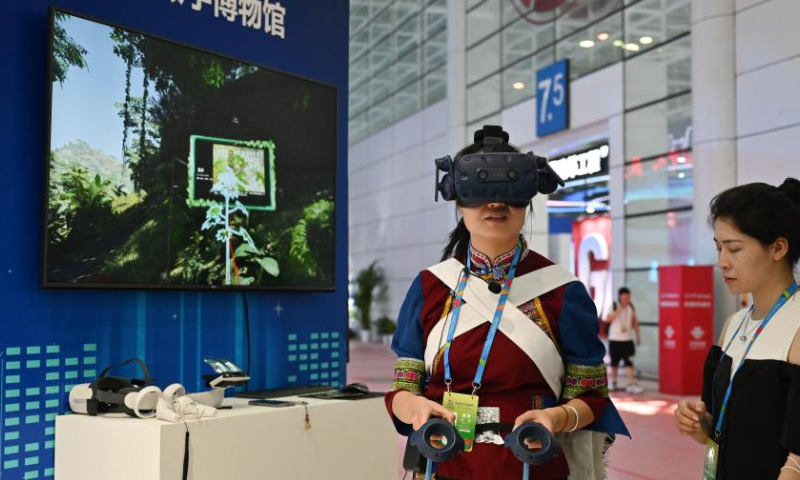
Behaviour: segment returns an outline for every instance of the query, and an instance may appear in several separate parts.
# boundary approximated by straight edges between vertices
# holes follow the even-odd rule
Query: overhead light
[[[679,172],[677,176],[679,180],[680,179],[684,179],[686,176],[685,172]]]
[[[629,43],[625,45],[625,49],[629,50],[630,51],[636,52],[640,51],[640,48],[638,44],[633,43]]]
[[[603,32],[597,35],[599,36],[597,37],[599,41],[605,41],[609,39],[610,38],[610,34],[606,32]]]
[[[682,164],[684,164],[686,162],[686,158],[682,156],[681,156],[677,158],[677,163]]]
[[[595,44],[595,42],[591,40],[583,40],[579,42],[579,46],[583,48],[590,48],[594,46]]]
[[[617,47],[624,47],[625,43],[621,40],[618,39],[613,42],[613,45]]]
[[[647,36],[640,38],[639,42],[644,45],[648,45],[653,43],[653,38],[648,36]]]
[[[515,90],[521,90],[525,88],[525,84],[522,82],[515,82],[512,84],[512,88]]]

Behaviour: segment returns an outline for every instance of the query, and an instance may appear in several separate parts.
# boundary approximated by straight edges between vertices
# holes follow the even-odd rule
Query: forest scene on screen
[[[219,286],[245,286],[263,288],[328,289],[334,285],[334,181],[336,154],[336,92],[332,87],[57,11],[52,34],[51,76],[52,84],[45,273],[45,285],[214,287]]]

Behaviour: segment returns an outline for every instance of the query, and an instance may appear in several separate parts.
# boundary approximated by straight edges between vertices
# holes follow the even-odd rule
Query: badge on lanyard
[[[498,328],[522,251],[522,241],[520,237],[506,280],[503,284],[494,317],[482,351],[478,367],[472,384],[473,388],[472,394],[464,394],[451,392],[452,377],[450,367],[449,354],[451,345],[454,337],[463,299],[463,293],[469,277],[471,249],[471,244],[467,252],[467,267],[462,271],[459,282],[456,288],[453,303],[453,310],[443,356],[445,373],[444,377],[447,388],[443,398],[443,406],[456,415],[455,428],[465,440],[465,451],[469,452],[473,449],[477,418],[478,398],[475,394],[481,386],[482,377],[486,367],[490,350]]]
[[[716,478],[718,454],[719,452],[719,446],[717,442],[709,438],[706,441],[706,448],[704,464],[703,480],[715,480]]]
[[[455,427],[457,431],[465,441],[464,451],[471,452],[474,444],[478,405],[478,396],[474,395],[446,392],[445,391],[443,399],[443,406],[448,410],[454,413],[456,417],[455,423]]]

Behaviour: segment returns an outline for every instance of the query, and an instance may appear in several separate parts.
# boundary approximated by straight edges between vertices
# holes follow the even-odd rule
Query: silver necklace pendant
[[[743,342],[746,342],[747,340],[747,335],[743,334],[738,338]]]

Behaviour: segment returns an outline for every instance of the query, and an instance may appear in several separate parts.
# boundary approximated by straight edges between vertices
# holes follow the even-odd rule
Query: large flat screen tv
[[[50,88],[47,137],[43,281],[44,287],[306,290],[334,289],[334,253],[337,91],[334,87],[54,8],[51,12],[49,64]]]

